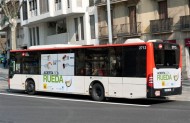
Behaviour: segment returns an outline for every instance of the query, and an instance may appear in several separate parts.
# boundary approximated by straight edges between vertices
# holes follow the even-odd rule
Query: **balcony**
[[[96,0],[95,3],[98,7],[99,6],[106,5],[107,4],[107,0]],[[130,1],[128,0],[110,0],[110,4],[112,4],[125,1]]]
[[[172,33],[173,19],[174,18],[170,18],[166,19],[152,20],[150,22],[150,30],[152,34],[157,34],[168,33]]]
[[[68,33],[63,33],[59,34],[51,35],[47,36],[47,40],[46,44],[68,44]]]
[[[181,31],[190,31],[190,15],[186,16],[181,16],[180,19]]]
[[[128,37],[141,36],[141,22],[138,22],[133,25],[129,23],[127,24],[120,24],[120,26],[116,25],[113,25],[112,28],[112,36],[113,38],[122,37]],[[108,37],[108,26],[102,26],[104,27],[99,27],[99,38],[103,39],[107,39]]]
[[[127,37],[140,36],[141,34],[141,22],[136,22],[138,23],[130,24],[131,23],[120,24],[120,28],[118,34],[118,36],[123,37]]]
[[[102,39],[108,39],[108,26],[102,26],[104,27],[99,27],[99,38]],[[117,25],[113,25],[112,28],[112,37],[115,38],[117,37],[118,30],[117,29]]]
[[[67,8],[67,14],[80,13],[85,13],[87,5],[85,1],[83,0],[68,0],[67,6],[68,10]]]
[[[107,1],[105,0],[96,0],[95,3],[97,5],[106,4]]]

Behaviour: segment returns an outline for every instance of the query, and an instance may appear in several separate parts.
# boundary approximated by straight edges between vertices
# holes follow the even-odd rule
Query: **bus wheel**
[[[29,95],[34,95],[35,93],[35,85],[34,81],[30,80],[27,81],[26,90]]]
[[[93,85],[92,88],[92,94],[91,95],[93,100],[98,101],[103,101],[105,97],[104,90],[104,88],[102,87],[103,86],[98,83],[97,83]]]

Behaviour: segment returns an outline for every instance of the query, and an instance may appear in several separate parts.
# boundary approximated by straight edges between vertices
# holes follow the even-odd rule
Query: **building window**
[[[55,0],[55,10],[61,10],[61,0]]]
[[[81,40],[84,40],[84,26],[83,17],[80,17],[80,21],[81,29]]]
[[[1,35],[0,38],[6,38],[6,35]]]
[[[23,9],[22,8],[23,15],[23,20],[27,20],[28,19],[27,6],[27,1],[24,1],[23,3],[23,7],[22,5]]]
[[[94,6],[94,0],[89,0],[89,6]]]
[[[36,32],[35,34],[35,28],[33,28],[33,43],[35,47],[36,43],[36,34],[35,36]]]
[[[39,45],[40,43],[39,31],[39,27],[32,27],[34,28],[29,28],[29,32],[30,42],[30,46],[34,46],[32,45],[36,46],[34,45]]]
[[[30,8],[30,12],[31,18],[33,16],[37,16],[37,0],[30,0],[29,3]]]
[[[76,41],[79,41],[79,36],[78,33],[79,35],[78,28],[78,18],[74,18],[75,29],[75,33]]]
[[[49,5],[48,0],[40,0],[39,3],[40,1],[39,5],[40,3],[40,14],[43,14],[49,12]]]
[[[90,25],[91,35],[91,39],[95,39],[95,19],[94,15],[90,15]]]
[[[129,9],[129,16],[130,30],[131,35],[132,34],[136,34],[137,32],[137,25],[136,12],[136,6],[130,6]]]
[[[158,4],[159,8],[158,12],[159,10],[159,19],[167,19],[168,17],[167,3],[167,1],[159,1]]]
[[[32,39],[32,28],[29,28],[29,32],[30,42],[30,46],[33,46]]]
[[[62,21],[58,21],[56,24],[56,33],[58,34],[62,33],[66,33],[67,31],[66,19],[65,17]]]
[[[38,40],[40,40],[39,37],[40,39],[39,34],[39,27],[36,27],[37,40],[37,45],[40,45],[40,41]]]

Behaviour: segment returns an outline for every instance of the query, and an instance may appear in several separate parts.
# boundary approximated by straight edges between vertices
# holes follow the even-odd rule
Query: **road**
[[[96,102],[92,101],[89,97],[85,96],[70,95],[64,94],[40,93],[34,96],[29,96],[22,92],[17,91],[15,92],[10,92],[6,90],[8,89],[7,82],[7,78],[8,70],[0,67],[0,123],[125,123],[174,123],[186,123],[190,122],[190,95],[189,91],[190,87],[187,80],[183,85],[183,95],[169,97],[168,100],[160,99],[129,100],[125,99],[111,99],[104,102]]]
[[[182,123],[186,123],[190,122],[190,102],[178,101],[154,100],[135,100],[117,99],[100,103],[88,100],[87,98],[83,99],[83,97],[71,98],[64,98],[61,94],[56,97],[49,96],[51,95],[42,94],[34,96],[29,96],[23,93],[12,94],[8,93],[0,93],[0,123],[125,123]]]

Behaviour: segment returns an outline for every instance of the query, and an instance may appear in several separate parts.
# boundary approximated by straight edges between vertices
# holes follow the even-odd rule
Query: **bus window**
[[[171,47],[167,46],[167,50],[164,46],[164,45],[163,43],[163,48],[156,48],[158,47],[155,43],[154,56],[156,68],[168,68],[166,67],[178,68],[179,66],[179,47],[175,46],[175,47],[177,47],[172,49],[172,45]]]
[[[144,46],[133,46],[123,47],[123,76],[126,77],[145,77],[146,75],[146,46],[142,45]]]
[[[22,67],[22,74],[39,74],[40,72],[40,68],[41,66],[39,64],[40,60],[39,59],[39,54],[37,53],[31,53],[33,52],[29,53],[28,54],[27,56],[23,56],[22,59],[22,64],[23,62]]]
[[[110,50],[110,64],[109,62],[110,66],[110,76],[122,76],[122,69],[121,64],[122,52],[122,48],[120,47],[111,47]]]
[[[85,54],[85,74],[86,76],[90,75],[95,76],[108,76],[108,49],[106,48],[88,48],[90,49],[86,49],[85,52],[86,56]]]
[[[85,73],[85,67],[84,60],[85,58],[84,49],[77,49],[73,52],[75,52],[75,74],[81,76],[83,76]]]
[[[14,73],[20,74],[21,72],[21,57],[20,53],[12,53],[10,57],[11,57],[10,60],[11,58],[10,63],[10,68],[11,68],[9,72],[10,72],[11,75],[16,74]]]

